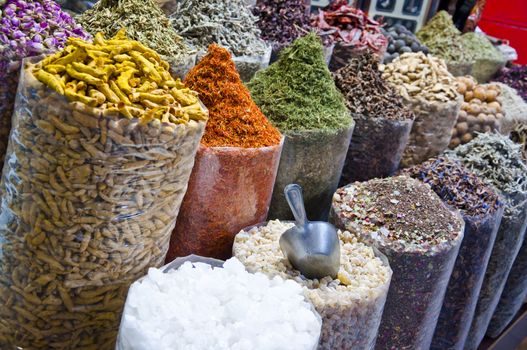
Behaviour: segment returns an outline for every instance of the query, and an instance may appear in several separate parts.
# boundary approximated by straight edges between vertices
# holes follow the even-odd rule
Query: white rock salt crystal
[[[250,274],[237,259],[233,258],[225,262],[223,269],[212,269],[210,265],[199,263],[194,264],[186,263],[178,269],[164,273],[160,270],[152,268],[143,279],[134,283],[130,288],[122,320],[117,350],[200,350],[211,349],[224,350],[307,350],[316,349],[321,329],[321,319],[304,297],[302,286],[291,280],[285,280],[278,276],[270,280],[264,273]]]

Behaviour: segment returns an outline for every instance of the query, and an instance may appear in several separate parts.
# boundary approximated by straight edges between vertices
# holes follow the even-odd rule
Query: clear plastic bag
[[[413,123],[413,119],[401,120],[391,120],[380,118],[371,118],[360,115],[354,114],[353,118],[356,123],[353,135],[346,158],[340,182],[340,186],[346,185],[354,181],[363,181],[378,177],[384,177],[392,175],[399,167],[403,152],[407,145]]]
[[[161,58],[168,62],[170,66],[170,73],[174,78],[178,78],[182,80],[186,77],[187,73],[196,65],[197,53],[182,57],[181,59],[177,60],[171,58],[163,57]]]
[[[254,76],[258,71],[263,69],[268,68],[271,57],[272,49],[270,45],[266,49],[265,54],[258,56],[233,56],[233,60],[243,82],[249,82]]]
[[[483,339],[504,288],[508,276],[514,261],[518,253],[522,243],[527,225],[527,202],[523,196],[518,195],[515,208],[506,207],[497,235],[478,300],[476,310],[464,348],[467,350],[476,350]]]
[[[332,196],[337,188],[355,124],[353,122],[350,126],[336,131],[330,130],[325,130],[285,133],[285,140],[268,217],[269,219],[292,220],[293,216],[283,193],[285,186],[291,183],[296,183],[302,186],[307,217],[311,220],[326,220],[330,209]]]
[[[355,57],[359,55],[363,52],[367,50],[372,50],[372,51],[378,59],[380,64],[382,62],[388,46],[388,40],[386,40],[386,43],[381,47],[374,49],[368,46],[362,47],[358,47],[354,45],[349,45],[342,43],[337,42],[334,45],[330,61],[329,62],[329,67],[330,71],[334,72],[339,69],[347,65],[350,58]]]
[[[188,188],[178,218],[177,224],[173,232],[167,262],[178,256],[193,254],[226,259],[231,256],[233,240],[236,234],[245,227],[264,221],[267,216],[280,159],[283,141],[279,145],[259,148],[217,147],[200,147],[190,179]]]
[[[449,282],[432,342],[431,349],[441,350],[446,349],[462,349],[469,331],[471,322],[474,315],[479,294],[483,281],[498,229],[503,215],[504,208],[502,205],[498,210],[486,216],[481,217],[463,216],[465,224],[464,238]]]
[[[379,249],[388,259],[393,274],[376,343],[375,349],[428,349],[430,346],[446,290],[463,237],[463,226],[454,240],[447,241],[425,249],[416,247],[403,241],[396,241],[378,240],[360,230],[354,231],[353,219],[340,214],[333,207],[329,219],[337,228],[346,229],[359,236],[362,241]]]
[[[185,192],[205,123],[192,121],[179,125],[152,121],[146,124],[114,114],[107,114],[78,102],[70,102],[36,80],[30,70],[32,66],[22,71],[9,146],[1,185],[5,190],[1,201],[0,223],[0,349],[114,349],[121,314],[129,284],[144,274],[149,267],[162,265],[167,251],[171,232]]]
[[[471,74],[480,84],[486,83],[500,70],[504,67],[507,62],[505,59],[501,60],[481,59],[477,59],[474,63]]]
[[[304,293],[322,318],[322,331],[317,350],[351,349],[355,350],[370,350],[374,349],[378,329],[380,324],[392,274],[387,258],[374,247],[371,247],[375,257],[381,260],[383,268],[389,270],[386,282],[378,285],[361,286],[361,291],[335,289],[334,282],[327,284],[333,280],[329,277],[319,281],[307,279],[291,266],[282,254],[279,245],[279,238],[282,233],[278,233],[272,243],[266,242],[259,248],[246,246],[237,238],[233,247],[233,256],[238,257],[246,266],[249,271],[264,273],[272,277],[276,275],[295,280],[304,286]],[[345,235],[341,231],[341,261],[345,261],[346,257],[342,246],[347,243],[356,244],[348,231]],[[352,264],[372,267],[368,273],[374,274],[374,268],[369,265],[370,259],[365,257],[351,256]],[[269,222],[266,222],[243,229],[238,235],[249,235],[258,234],[253,231],[263,226],[267,226]],[[274,264],[269,264],[261,254],[268,254],[273,255],[279,254],[280,258],[272,257]],[[358,278],[353,276],[354,271],[352,267],[349,279]],[[293,221],[280,221],[285,224],[293,224]],[[253,252],[245,250],[253,248]],[[356,274],[365,273],[361,271]]]
[[[463,76],[471,75],[472,70],[474,63],[475,62],[455,62],[450,61],[446,62],[448,70],[454,77]]]
[[[492,338],[496,338],[501,334],[514,318],[525,302],[527,295],[527,240],[524,239],[523,244],[513,264],[499,302],[493,315],[486,334]]]
[[[224,261],[216,259],[204,257],[196,255],[190,255],[185,257],[179,257],[170,263],[162,267],[161,270],[165,273],[171,270],[177,269],[181,267],[184,263],[189,262],[193,264],[198,263],[202,263],[207,264],[215,268],[223,268]],[[126,338],[126,323],[123,315],[123,320],[121,323],[119,334],[117,341],[116,350],[129,350],[134,348],[134,344],[129,342]],[[322,319],[318,313],[311,304],[311,309],[314,314],[319,321],[319,324],[322,324]],[[127,303],[125,305],[125,309],[124,313],[126,313],[126,308],[131,306]],[[145,277],[141,277],[137,282],[141,281]],[[318,346],[314,346],[312,350],[316,350]]]
[[[462,101],[460,96],[458,100],[444,103],[434,102],[429,102],[421,100],[403,98],[405,103],[412,111],[415,117],[407,148],[405,149],[401,163],[401,167],[407,167],[418,164],[442,153],[448,146],[451,140],[452,130],[456,124]]]
[[[11,128],[11,123],[15,102],[16,95],[19,79],[19,75],[21,62],[17,61],[11,61],[5,58],[0,58],[0,164],[3,165],[8,144],[9,136]]]

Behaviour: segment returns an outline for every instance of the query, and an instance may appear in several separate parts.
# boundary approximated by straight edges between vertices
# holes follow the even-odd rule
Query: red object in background
[[[516,63],[527,64],[527,0],[487,0],[481,21],[479,23],[480,28],[489,35],[501,39],[509,40],[511,46],[516,49],[518,56]]]

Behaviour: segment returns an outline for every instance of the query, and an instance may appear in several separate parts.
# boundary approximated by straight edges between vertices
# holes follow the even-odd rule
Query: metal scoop
[[[306,277],[312,279],[320,279],[327,276],[336,277],[340,266],[340,244],[337,232],[334,226],[326,222],[316,221],[312,222],[308,221],[305,210],[302,192],[302,188],[296,184],[288,184],[284,190],[285,196],[294,216],[296,220],[296,226],[284,232],[280,238],[279,243],[282,251],[293,267],[301,272]]]

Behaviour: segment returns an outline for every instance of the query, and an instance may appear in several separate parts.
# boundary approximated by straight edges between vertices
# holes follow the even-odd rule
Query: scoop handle
[[[308,221],[304,205],[302,190],[301,186],[297,184],[290,184],[285,187],[284,192],[286,199],[295,218],[296,222],[298,226],[302,226],[306,225]]]

